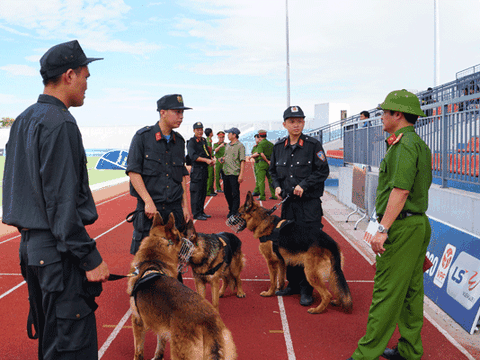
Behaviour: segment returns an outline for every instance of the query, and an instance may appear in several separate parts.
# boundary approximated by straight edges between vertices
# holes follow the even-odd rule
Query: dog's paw
[[[334,306],[341,306],[341,302],[337,299],[335,299],[331,301],[330,304]]]
[[[245,298],[246,296],[247,295],[243,292],[237,292],[236,296],[239,298]]]
[[[260,293],[261,296],[266,297],[270,297],[274,295],[274,291],[270,291],[270,290],[268,291],[264,291]]]

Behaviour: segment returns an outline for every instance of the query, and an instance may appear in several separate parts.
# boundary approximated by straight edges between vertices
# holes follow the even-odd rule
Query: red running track
[[[258,250],[258,240],[254,239],[248,230],[238,234],[243,243],[242,247],[247,261],[242,276],[246,298],[240,299],[229,293],[220,300],[220,313],[227,327],[231,330],[237,347],[238,359],[298,360],[321,359],[348,359],[354,351],[358,340],[365,332],[373,285],[374,268],[325,220],[325,229],[339,244],[345,256],[344,272],[350,287],[354,303],[353,313],[346,314],[331,305],[323,314],[313,315],[307,313],[307,307],[299,306],[299,296],[262,298],[259,293],[268,288],[268,269]],[[0,237],[0,316],[2,325],[0,329],[0,359],[36,359],[37,341],[27,339],[26,322],[28,310],[27,289],[20,274],[18,255],[19,237],[17,232]],[[105,360],[132,359],[134,354],[128,297],[126,293],[126,280],[104,283],[104,291],[98,299],[99,308],[96,312],[100,358]],[[135,200],[124,191],[113,199],[96,203],[100,219],[88,228],[89,234],[97,240],[99,250],[110,268],[111,273],[124,274],[128,272],[132,258],[129,251],[133,225],[125,222],[125,216],[135,208]],[[422,334],[425,351],[424,359],[468,359],[447,340],[426,318]],[[231,231],[226,225],[227,204],[223,194],[207,198],[206,212],[213,217],[206,221],[199,221],[194,224],[198,232],[210,232]],[[253,190],[254,184],[253,173],[249,163],[247,180],[241,185],[242,203],[248,190]],[[150,333],[146,338],[145,357],[152,358],[156,344],[155,336]],[[185,284],[194,289],[190,270],[184,276]],[[272,208],[276,201],[268,200],[262,204],[268,208]],[[389,345],[393,346],[400,335],[396,331]],[[314,292],[316,306],[319,301],[318,293]]]

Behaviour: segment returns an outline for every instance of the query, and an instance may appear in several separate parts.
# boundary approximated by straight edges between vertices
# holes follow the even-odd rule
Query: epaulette
[[[152,126],[146,126],[138,130],[136,134],[140,135],[146,132],[151,130],[154,127]]]
[[[178,132],[172,130],[172,133],[174,133],[176,139],[181,139],[184,143],[185,141],[185,140],[182,135]]]
[[[275,142],[275,145],[279,144],[283,143],[282,144],[287,140],[288,136],[286,136],[282,138]]]
[[[312,142],[310,143],[315,143],[319,141],[320,140],[318,140],[314,138],[309,136],[305,136],[305,141]]]

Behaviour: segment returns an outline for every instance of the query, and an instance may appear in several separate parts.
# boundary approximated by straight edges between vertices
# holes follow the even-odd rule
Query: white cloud
[[[13,64],[9,65],[1,66],[0,69],[1,70],[5,71],[11,75],[16,76],[39,76],[39,74],[38,69],[36,69],[30,66],[24,65],[18,65]]]
[[[126,16],[131,9],[123,0],[45,0],[41,1],[33,0],[20,1],[16,0],[1,0],[0,5],[0,18],[9,25],[0,27],[18,35],[38,37],[44,39],[59,39],[70,40],[72,37],[82,39],[82,46],[91,44],[90,48],[99,51],[109,51],[143,55],[162,48],[157,44],[144,41],[134,42],[121,41],[117,39],[117,34],[128,29],[124,22]],[[29,32],[15,30],[15,27],[20,27]]]

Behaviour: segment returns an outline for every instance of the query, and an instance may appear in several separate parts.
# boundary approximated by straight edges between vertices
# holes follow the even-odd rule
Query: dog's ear
[[[168,222],[166,225],[166,231],[171,231],[174,227],[175,229],[175,218],[173,214],[174,213],[170,213],[169,217]]]
[[[185,229],[185,235],[187,239],[193,242],[197,242],[196,241],[197,234],[192,220],[190,219],[187,223]]]
[[[248,191],[247,195],[246,196],[246,200],[244,206],[245,212],[246,212],[250,211],[253,205],[254,200],[251,191]]]
[[[163,226],[164,225],[163,220],[159,213],[160,212],[156,212],[153,218],[153,220],[151,228],[152,229],[159,226]]]

